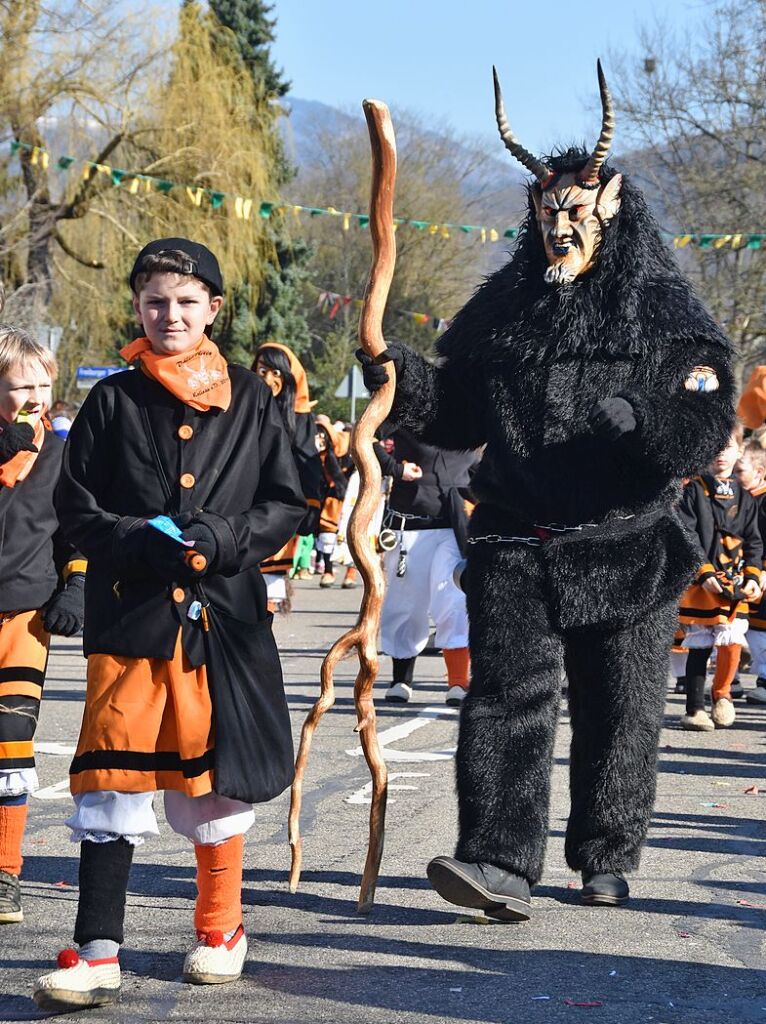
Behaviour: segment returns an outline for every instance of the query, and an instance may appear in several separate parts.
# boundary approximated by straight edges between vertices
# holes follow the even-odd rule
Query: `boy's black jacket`
[[[742,539],[742,551],[746,566],[760,571],[763,557],[763,541],[758,523],[759,503],[733,476],[730,480],[733,496],[727,505],[720,506],[721,511],[716,517],[715,480],[708,476],[691,480],[685,487],[679,509],[682,520],[690,531],[696,536],[699,546],[699,566],[709,562],[716,570],[722,567],[718,564],[718,555],[721,549],[721,533]],[[725,530],[721,529],[720,520],[725,523]]]
[[[0,487],[0,612],[23,611],[42,608],[54,594],[59,583],[59,573],[67,562],[77,557],[77,553],[62,537],[52,497],[59,479],[64,441],[47,430],[41,451],[27,477],[13,488]]]
[[[286,430],[270,391],[253,373],[239,366],[229,366],[233,396],[228,411],[200,412],[188,407],[140,370],[119,373],[93,387],[74,423],[68,439],[56,501],[62,528],[89,558],[86,588],[84,653],[104,653],[118,656],[172,658],[179,627],[185,652],[195,667],[205,661],[200,621],[189,621],[186,613],[195,595],[185,587],[183,601],[173,600],[179,589],[144,572],[125,570],[120,564],[120,544],[137,519],[205,510],[219,546],[222,568],[202,582],[210,603],[245,623],[267,618],[265,587],[258,563],[281,547],[293,534],[306,509]],[[168,499],[152,456],[145,420],[147,414],[171,491]],[[191,426],[193,434],[187,441],[178,436],[181,425]]]

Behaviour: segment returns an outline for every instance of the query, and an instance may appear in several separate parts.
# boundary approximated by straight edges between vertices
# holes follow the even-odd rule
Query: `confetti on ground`
[[[463,987],[451,987],[449,991],[453,993],[461,993],[463,989],[461,988]]]
[[[619,973],[615,970],[613,970],[609,972],[609,976],[612,977],[619,975],[617,974]]]
[[[731,784],[729,782],[720,780],[713,780],[712,785],[719,787],[724,787],[728,788]]]
[[[712,802],[703,802],[702,805],[704,807],[718,809],[723,809],[728,807],[728,805],[720,803]]]
[[[679,932],[677,937],[685,939],[691,937],[691,933],[685,932]]]
[[[604,1005],[602,1001],[574,1001],[570,999],[564,1000],[564,1005],[572,1007],[592,1008],[601,1007]]]
[[[56,888],[57,887],[70,887],[70,883],[66,881],[62,880],[55,883]]]
[[[543,1000],[550,1000],[551,997],[548,995],[538,995],[530,998],[534,1001]]]
[[[567,883],[567,888],[570,889],[577,889],[580,887],[578,882],[572,881],[571,881]]]
[[[758,785],[753,785],[745,790],[744,793],[748,795],[759,795],[760,791]]]
[[[766,910],[766,904],[762,904],[753,902],[746,900],[742,899],[736,901],[737,905],[744,906],[749,908]]]

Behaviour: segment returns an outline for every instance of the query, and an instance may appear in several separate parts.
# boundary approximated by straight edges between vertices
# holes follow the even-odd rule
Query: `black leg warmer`
[[[416,664],[416,656],[400,659],[393,658],[393,683],[403,683],[411,686],[413,681],[415,662]]]
[[[568,636],[566,662],[570,685],[569,698],[573,734],[570,761],[571,810],[566,835],[566,858],[571,869],[588,872],[621,872],[638,867],[642,844],[647,832],[655,798],[657,746],[664,712],[670,650],[677,612],[674,603],[652,611],[647,618],[634,625],[609,632],[590,629]]]
[[[79,902],[74,934],[75,942],[80,945],[96,939],[109,939],[122,944],[124,940],[123,930],[127,887],[134,847],[122,837],[113,842],[97,843],[85,840],[81,844],[79,875]]]
[[[553,744],[559,711],[562,658],[561,640],[552,627],[540,590],[539,568],[533,555],[517,548],[493,548],[471,551],[471,563],[467,576],[473,682],[462,707],[456,764],[460,831],[456,855],[462,862],[490,862],[535,884],[541,876],[548,828],[548,813]]]
[[[690,649],[687,657],[686,678],[687,685],[686,694],[686,713],[690,715],[705,708],[705,688],[707,667],[713,648],[705,648],[697,649]]]

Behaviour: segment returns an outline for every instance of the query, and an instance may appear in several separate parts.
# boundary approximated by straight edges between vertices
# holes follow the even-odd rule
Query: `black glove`
[[[119,572],[122,578],[144,578],[148,575],[158,576],[165,583],[179,582],[187,577],[189,570],[184,561],[184,557],[188,550],[180,543],[144,521],[137,519],[127,532],[120,538],[116,552]]]
[[[54,635],[70,637],[79,632],[82,627],[84,619],[84,593],[85,575],[81,573],[73,573],[67,579],[63,589],[53,596],[46,608],[43,617],[43,624],[46,631]]]
[[[25,451],[33,453],[39,451],[33,443],[34,430],[31,424],[24,422],[20,423],[14,422],[5,425],[0,433],[0,464],[6,463],[20,452]]]
[[[202,522],[193,520],[188,526],[182,528],[185,540],[193,541],[193,548],[187,549],[205,556],[206,564],[204,568],[196,571],[190,565],[184,565],[189,575],[182,578],[189,581],[201,578],[215,571],[219,552],[217,539],[212,529]]]
[[[635,431],[637,427],[637,422],[633,406],[624,398],[617,396],[605,400],[597,404],[593,409],[589,418],[590,425],[594,433],[615,441],[624,435]]]
[[[362,367],[363,380],[366,388],[372,395],[376,392],[390,379],[384,364],[380,365],[362,349],[358,349],[355,354]],[[404,353],[402,347],[395,343],[391,343],[380,358],[387,357],[393,362],[397,377],[401,374],[404,364]]]

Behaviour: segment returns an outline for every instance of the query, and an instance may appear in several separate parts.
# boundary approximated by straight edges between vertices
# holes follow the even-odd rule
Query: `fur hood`
[[[570,285],[550,285],[543,280],[547,262],[531,196],[534,185],[529,185],[528,210],[510,261],[487,279],[458,314],[436,346],[440,356],[475,362],[505,362],[509,359],[537,363],[560,357],[597,355],[616,358],[647,358],[670,342],[677,344],[706,342],[729,349],[729,341],[692,290],[665,242],[641,192],[623,175],[620,211],[605,230],[595,267]],[[546,162],[560,173],[583,167],[589,154],[578,148],[550,157]],[[601,180],[606,182],[617,172],[605,164],[601,171]]]

